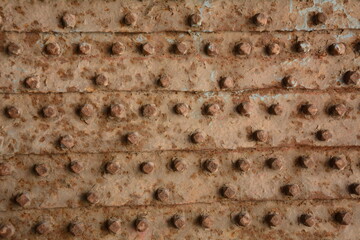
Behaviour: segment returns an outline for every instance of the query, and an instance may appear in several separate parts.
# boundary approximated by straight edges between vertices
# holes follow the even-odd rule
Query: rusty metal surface
[[[360,213],[359,201],[360,191],[360,80],[359,65],[360,43],[360,3],[355,0],[297,1],[193,0],[170,1],[152,0],[99,1],[2,0],[0,7],[0,239],[92,239],[206,239],[357,240],[359,235]]]

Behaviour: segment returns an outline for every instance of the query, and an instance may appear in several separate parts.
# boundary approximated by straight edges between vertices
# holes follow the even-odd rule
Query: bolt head
[[[110,116],[115,118],[119,118],[123,115],[125,111],[125,107],[121,104],[112,104],[111,106],[110,104],[109,110],[109,114]]]
[[[111,232],[115,234],[117,234],[121,229],[121,224],[120,220],[115,220],[111,219],[107,221],[107,229]]]
[[[86,194],[86,199],[89,203],[94,204],[98,203],[99,202],[99,198],[97,194],[92,192],[90,192]]]
[[[345,104],[334,104],[336,105],[332,105],[328,110],[328,113],[332,116],[339,117],[343,117],[347,111],[347,108]]]
[[[76,161],[72,161],[69,165],[70,170],[74,173],[75,173],[79,174],[82,170],[83,172],[83,167],[81,163]]]
[[[327,18],[325,14],[321,12],[320,13],[316,13],[313,17],[312,20],[315,25],[325,24]]]
[[[119,42],[115,42],[115,44],[114,42],[111,48],[111,53],[114,55],[120,55],[124,53],[126,48],[125,49],[125,45],[123,43]]]
[[[10,164],[8,163],[0,163],[0,176],[8,176],[12,174],[13,172],[13,170]]]
[[[48,118],[52,118],[56,117],[58,113],[55,107],[51,106],[47,106],[42,109],[42,113],[43,117]]]
[[[141,139],[141,137],[139,133],[135,132],[130,132],[132,133],[128,133],[126,136],[126,140],[128,144],[134,145],[138,145],[140,143]]]
[[[284,192],[286,195],[294,197],[295,196],[299,195],[301,191],[299,185],[295,184],[289,184],[284,187]]]
[[[66,136],[62,136],[59,141],[59,144],[62,149],[70,149],[74,147],[75,146],[75,142],[74,138],[70,135],[64,135]]]
[[[344,75],[343,80],[345,84],[352,85],[357,85],[360,80],[360,73],[357,71],[347,71]]]
[[[315,164],[312,159],[308,156],[300,156],[298,159],[299,166],[303,167],[301,168],[305,168],[309,169],[314,167],[315,165]]]
[[[61,49],[59,45],[60,44],[54,43],[49,43],[45,45],[45,53],[49,55],[57,56],[61,54]]]
[[[92,117],[94,113],[94,109],[92,105],[90,104],[85,104],[79,109],[79,113],[82,118],[88,118]]]
[[[283,164],[281,160],[277,158],[271,158],[267,160],[267,163],[268,167],[274,170],[281,170],[283,166]]]
[[[266,142],[268,139],[268,135],[265,131],[261,130],[255,130],[257,131],[253,132],[253,138],[255,141],[262,142]]]
[[[65,13],[62,17],[62,23],[65,28],[74,28],[76,24],[76,16],[72,14],[69,13]]]
[[[339,224],[344,225],[349,225],[352,221],[352,214],[348,212],[344,211],[340,211],[335,214],[335,219]]]
[[[157,109],[155,104],[146,104],[141,107],[142,116],[145,117],[154,117],[157,113]]]
[[[311,47],[311,46],[308,42],[302,41],[300,41],[296,43],[295,48],[298,53],[306,53],[310,51]]]
[[[222,77],[219,82],[219,84],[220,88],[225,89],[230,89],[234,87],[234,82],[233,78],[229,77]]]
[[[184,216],[176,214],[176,215],[173,216],[171,220],[174,227],[178,229],[180,229],[184,227],[186,223],[186,220]]]
[[[297,83],[296,79],[292,76],[286,76],[286,77],[282,79],[282,83],[283,87],[287,88],[291,88],[296,87]]]
[[[7,48],[7,51],[9,55],[18,56],[22,54],[23,50],[21,46],[15,43],[10,43]]]
[[[2,224],[4,225],[0,225],[0,238],[8,238],[12,237],[15,233],[15,229],[13,225],[11,224]]]
[[[331,167],[338,170],[343,170],[347,166],[347,162],[345,158],[341,157],[338,157],[334,156],[336,157],[331,157],[329,162]]]
[[[349,188],[351,194],[360,195],[360,184],[356,183],[354,183],[350,185]]]
[[[250,44],[246,42],[244,42],[237,44],[235,47],[235,53],[238,55],[250,55],[252,50],[252,48],[251,44]]]
[[[83,233],[85,229],[85,227],[83,223],[79,222],[73,222],[75,223],[70,223],[68,229],[68,230],[72,235],[77,236],[81,236]]]
[[[187,44],[186,44],[182,42],[178,43],[174,45],[174,49],[176,54],[184,55],[187,54],[188,50],[188,48]]]
[[[274,104],[272,105],[268,108],[268,110],[269,114],[274,115],[281,115],[283,111],[283,107],[279,104]]]
[[[271,227],[275,227],[280,225],[282,221],[281,216],[280,214],[276,213],[272,213],[267,216],[267,221],[269,226]]]
[[[205,170],[211,173],[214,173],[218,171],[219,167],[219,163],[213,159],[209,159],[204,162],[203,166]]]
[[[135,25],[138,19],[138,17],[136,13],[129,13],[125,15],[123,20],[124,24],[129,25],[127,26]]]
[[[329,53],[334,56],[337,56],[345,54],[346,50],[346,48],[345,44],[341,43],[336,43],[331,45],[330,45],[328,49]]]
[[[246,227],[246,226],[250,225],[251,221],[251,216],[247,213],[242,213],[238,214],[235,220],[236,220],[236,224],[240,226]]]
[[[30,194],[25,193],[21,193],[17,195],[15,199],[16,202],[19,206],[24,207],[29,205],[31,201],[31,199],[29,195]]]
[[[146,43],[142,45],[142,53],[146,56],[155,54],[155,47],[153,46],[149,43]]]
[[[316,221],[316,220],[312,215],[308,214],[303,214],[302,216],[301,214],[300,221],[303,225],[304,225],[308,227],[311,227],[315,225]]]
[[[8,107],[6,108],[6,112],[8,117],[13,119],[20,118],[21,114],[20,110],[17,108],[13,106]]]
[[[267,45],[266,50],[267,54],[270,55],[276,55],[280,54],[281,50],[281,49],[280,45],[276,43],[272,43],[272,44]]]
[[[319,141],[327,141],[331,139],[332,137],[332,135],[330,131],[328,130],[319,130],[318,132],[317,130],[316,136]]]
[[[120,165],[116,162],[109,162],[107,163],[106,163],[105,167],[106,173],[114,175],[115,174],[120,170]]]
[[[250,163],[246,160],[244,159],[240,159],[236,161],[235,164],[236,169],[241,170],[239,171],[245,172],[249,171],[251,167]]]
[[[109,82],[107,78],[104,74],[98,74],[95,78],[95,83],[96,85],[105,87],[109,85]]]
[[[268,21],[268,16],[264,15],[266,14],[261,13],[257,13],[257,14],[253,16],[253,23],[258,26],[263,26],[267,25]]]
[[[146,218],[142,217],[138,218],[137,218],[135,222],[135,229],[139,232],[143,232],[147,230],[149,226],[149,224]]]
[[[200,225],[204,228],[210,228],[214,225],[214,221],[212,217],[208,215],[202,215],[200,218]]]
[[[39,223],[35,228],[35,230],[38,234],[43,235],[44,235],[52,231],[52,227],[50,223],[46,222],[41,222],[43,223]]]
[[[150,174],[155,168],[155,164],[152,162],[143,162],[140,166],[141,171],[146,174]]]
[[[226,198],[230,199],[235,198],[236,194],[236,189],[234,187],[227,185],[225,187],[224,185],[221,189],[221,192],[223,197]]]
[[[156,199],[162,202],[164,202],[168,200],[170,196],[170,191],[168,189],[164,188],[158,188],[155,193],[155,195]]]
[[[190,111],[190,107],[187,104],[183,103],[179,103],[174,106],[174,112],[179,115],[186,116],[188,115]]]
[[[218,45],[216,45],[213,43],[208,43],[205,47],[205,51],[207,55],[211,57],[215,56],[219,54],[219,50],[217,46]]]
[[[170,79],[167,75],[163,75],[158,79],[157,84],[161,87],[166,88],[170,86]]]
[[[315,116],[317,114],[318,110],[318,109],[315,105],[311,104],[305,104],[301,106],[300,111],[304,114],[310,116]]]
[[[215,103],[214,104],[210,104],[206,105],[205,110],[205,114],[208,115],[213,116],[218,114],[219,112],[220,114],[221,109],[219,104]]]
[[[37,175],[41,177],[44,177],[48,175],[49,173],[49,169],[46,164],[37,164],[34,166],[34,170]]]
[[[240,115],[249,117],[251,112],[251,106],[250,102],[243,102],[239,104],[236,108],[237,111]]]
[[[197,27],[201,26],[202,22],[202,18],[201,15],[196,13],[197,14],[193,14],[189,16],[189,25],[192,27]]]
[[[205,133],[201,132],[196,132],[192,134],[191,137],[191,141],[195,144],[200,144],[205,142],[207,137]]]
[[[78,52],[81,54],[86,55],[90,54],[91,50],[91,45],[88,43],[83,42],[85,43],[80,43],[78,46]]]
[[[174,171],[181,172],[185,171],[187,167],[186,162],[184,160],[180,159],[173,159],[171,163],[171,167]]]

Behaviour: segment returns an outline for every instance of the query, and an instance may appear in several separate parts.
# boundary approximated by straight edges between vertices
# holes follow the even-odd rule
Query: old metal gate
[[[360,5],[359,0],[261,0],[142,0],[103,1],[99,0],[70,1],[62,0],[1,0],[0,5],[0,56],[0,128],[0,239],[169,239],[250,240],[257,239],[358,240],[360,235],[360,99],[359,95]]]

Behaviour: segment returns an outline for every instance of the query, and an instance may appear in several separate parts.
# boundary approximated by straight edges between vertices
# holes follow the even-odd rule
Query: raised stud
[[[236,45],[234,50],[235,52],[235,54],[240,55],[250,55],[252,50],[252,46],[248,43],[247,42],[244,42],[240,43]]]
[[[57,109],[53,106],[46,106],[42,109],[42,113],[43,117],[48,118],[52,118],[56,117],[58,113]]]
[[[143,162],[140,166],[141,171],[146,174],[150,174],[155,168],[155,164],[152,162]]]
[[[80,107],[79,111],[79,115],[83,118],[89,118],[93,116],[94,114],[94,110],[95,112],[93,105],[87,103]]]
[[[120,55],[124,53],[126,48],[125,49],[125,45],[123,43],[119,42],[116,42],[112,44],[111,49],[111,53],[114,55]]]
[[[327,19],[326,15],[324,13],[320,12],[318,13],[316,13],[312,18],[313,23],[316,25],[325,24],[325,23]]]
[[[78,52],[81,54],[86,55],[90,54],[92,48],[90,44],[85,42],[84,43],[80,43],[78,46]]]
[[[169,77],[166,75],[161,75],[159,79],[157,80],[157,84],[161,87],[166,88],[170,86],[170,77]]]
[[[125,107],[121,104],[111,104],[109,108],[109,114],[110,116],[115,118],[119,118],[123,115],[125,111]]]
[[[283,166],[283,165],[282,161],[278,158],[271,158],[266,161],[266,162],[269,168],[273,170],[281,170]]]
[[[75,146],[75,142],[74,138],[70,135],[65,135],[61,137],[60,136],[59,143],[60,148],[65,149],[70,149],[74,147]]]
[[[238,159],[235,163],[235,168],[243,172],[246,172],[250,170],[251,166],[249,162],[247,160],[243,159]]]
[[[329,115],[337,117],[343,117],[347,111],[347,108],[345,104],[336,104],[331,106],[330,106],[328,110]]]
[[[114,175],[115,174],[120,170],[120,165],[116,162],[107,162],[105,166],[105,169],[106,173]]]
[[[50,223],[48,222],[42,222],[37,225],[36,225],[35,229],[36,233],[37,233],[41,235],[45,235],[52,231],[52,227]]]
[[[34,172],[39,176],[44,177],[48,175],[49,173],[49,169],[46,164],[36,164],[34,167]]]
[[[304,225],[308,227],[311,227],[315,225],[316,221],[316,220],[312,215],[308,214],[304,214],[300,216],[300,222]]]
[[[45,53],[49,55],[57,56],[61,54],[61,49],[58,43],[49,43],[45,45]]]
[[[279,104],[278,103],[276,104],[271,105],[268,109],[268,113],[272,115],[281,115],[283,111],[283,107]]]
[[[255,141],[262,142],[266,142],[268,139],[268,133],[262,130],[257,130],[253,132],[252,136]]]
[[[86,194],[86,198],[87,202],[89,202],[91,204],[95,204],[99,202],[99,198],[97,194],[92,192],[90,192]]]
[[[62,23],[64,27],[70,28],[74,28],[76,24],[76,16],[72,14],[69,13],[65,13],[62,17]]]
[[[72,222],[74,223],[70,223],[68,227],[68,231],[73,235],[76,236],[80,236],[84,233],[85,229],[85,227],[83,223],[79,222]]]
[[[147,56],[155,54],[155,47],[153,46],[149,43],[146,43],[142,45],[142,53],[146,56]]]
[[[331,157],[329,161],[330,167],[332,167],[334,169],[341,170],[346,169],[344,168],[348,165],[346,159],[342,157],[333,156],[335,157]]]
[[[272,43],[266,46],[266,51],[268,55],[276,55],[280,54],[281,50],[281,48],[279,44],[275,43]]]
[[[132,133],[128,133],[125,137],[126,137],[126,142],[129,144],[134,145],[138,145],[140,143],[141,139],[141,135],[139,133],[135,132],[130,132]]]
[[[24,84],[26,88],[33,89],[38,89],[40,86],[40,81],[38,76],[29,76],[31,77],[27,77],[24,81]]]
[[[314,167],[315,165],[315,164],[312,159],[308,156],[300,156],[297,160],[300,167],[309,169]]]
[[[155,104],[146,104],[141,107],[141,112],[143,117],[154,117],[157,113],[157,108]]]
[[[319,141],[327,141],[331,139],[332,137],[332,135],[330,131],[328,130],[320,130],[316,132],[316,136]]]
[[[174,106],[174,112],[179,115],[186,116],[188,115],[190,111],[190,107],[187,104],[183,103],[179,103]]]
[[[8,176],[12,174],[13,172],[13,170],[10,164],[8,163],[0,163],[0,176]]]
[[[135,227],[136,231],[140,232],[144,232],[148,229],[149,225],[149,224],[146,218],[144,217],[140,217],[135,220]]]
[[[210,159],[206,160],[203,164],[203,168],[207,171],[211,173],[213,173],[217,172],[219,168],[219,164],[216,160],[212,159]]]
[[[18,56],[22,54],[23,50],[21,46],[15,43],[10,43],[7,47],[7,51],[9,55]]]
[[[235,198],[236,194],[236,189],[233,187],[229,185],[226,185],[221,188],[221,193],[224,198],[228,198],[229,199]]]
[[[344,225],[349,225],[352,221],[352,214],[346,211],[340,211],[336,213],[335,214],[335,219],[339,224]]]
[[[12,237],[15,233],[15,229],[13,225],[11,224],[3,224],[1,225],[0,226],[0,238],[8,238]]]
[[[220,105],[216,103],[212,104],[210,104],[206,105],[204,111],[205,109],[205,114],[208,115],[213,116],[218,114],[219,112],[220,114],[221,109]]]
[[[164,202],[168,201],[168,200],[170,196],[170,191],[168,189],[164,188],[158,188],[155,193],[155,195],[156,199],[162,202]]]
[[[329,53],[334,56],[337,56],[345,54],[346,50],[346,48],[345,44],[341,43],[336,43],[331,45],[330,45],[328,49]]]
[[[350,85],[357,85],[360,80],[360,73],[357,71],[348,71],[344,74],[343,79],[344,83]]]
[[[202,18],[200,14],[197,13],[195,14],[190,15],[188,19],[189,21],[189,25],[192,27],[197,27],[201,26],[202,22]]]
[[[188,47],[186,43],[182,42],[180,42],[174,45],[174,51],[176,54],[185,55],[186,55],[188,51]]]
[[[311,104],[305,104],[300,107],[301,114],[302,113],[309,116],[315,116],[317,114],[318,110],[318,109],[315,105]]]
[[[349,186],[349,191],[351,194],[360,195],[360,184],[356,183],[354,183]]]
[[[21,111],[17,108],[13,106],[9,106],[11,107],[7,107],[5,111],[8,117],[12,119],[20,118],[21,114]]]
[[[291,88],[296,87],[297,83],[296,79],[292,76],[287,76],[283,78],[282,81],[282,86],[286,88]]]
[[[219,82],[219,84],[220,88],[225,89],[230,89],[234,87],[234,81],[232,77],[222,77]]]
[[[81,163],[77,161],[73,161],[69,164],[69,168],[73,173],[77,173],[78,174],[82,172],[83,171],[83,167]]]
[[[283,187],[283,189],[284,194],[285,194],[289,196],[293,196],[292,197],[296,196],[300,194],[301,190],[299,186],[300,185],[294,184],[290,184]]]
[[[136,13],[129,13],[125,15],[123,20],[124,24],[129,25],[127,26],[135,25],[137,21],[138,17]]]
[[[209,215],[204,215],[200,216],[200,223],[201,227],[206,228],[210,228],[214,225],[214,221],[212,217]]]
[[[282,221],[282,218],[280,214],[278,213],[271,213],[269,214],[268,214],[266,218],[267,222],[270,227],[275,227],[280,225]]]
[[[211,57],[215,56],[219,54],[219,50],[216,44],[212,43],[208,43],[205,47],[205,51],[207,55]]]
[[[112,219],[111,219],[107,221],[107,229],[111,232],[115,234],[117,234],[121,229],[121,224],[120,220]]]
[[[243,102],[239,104],[236,108],[236,110],[240,115],[249,117],[251,112],[251,106],[250,102]]]
[[[180,229],[184,227],[186,223],[186,220],[184,216],[178,214],[174,215],[171,219],[171,221],[174,227],[178,229]]]
[[[191,139],[192,143],[197,144],[205,143],[205,142],[207,138],[206,134],[202,132],[198,131],[199,132],[196,132],[191,135]]]
[[[107,78],[104,74],[99,74],[95,77],[94,81],[96,85],[105,87],[109,85],[109,80]]]
[[[173,171],[182,172],[186,170],[187,166],[185,161],[181,159],[176,158],[171,161],[171,169],[172,167]]]
[[[252,220],[250,215],[246,212],[245,213],[241,213],[236,216],[235,220],[237,225],[244,227],[248,226],[249,224],[250,226],[251,220]]]
[[[19,206],[24,207],[29,205],[31,201],[31,199],[28,193],[22,193],[18,194],[15,198],[15,201]]]
[[[254,15],[252,19],[254,24],[258,26],[263,26],[267,25],[268,21],[268,17],[265,14],[261,13],[256,13],[258,14]]]
[[[300,42],[297,42],[295,46],[295,50],[299,53],[306,53],[310,51],[311,47],[311,46],[308,42],[302,41],[298,41]]]

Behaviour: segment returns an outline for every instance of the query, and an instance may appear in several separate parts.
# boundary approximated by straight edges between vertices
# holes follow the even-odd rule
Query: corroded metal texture
[[[360,217],[360,166],[360,88],[359,56],[360,52],[360,5],[358,1],[297,1],[293,0],[267,1],[224,0],[138,1],[131,0],[117,1],[88,0],[84,1],[13,1],[3,0],[0,6],[0,239],[165,239],[205,239],[358,240]]]

